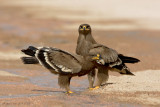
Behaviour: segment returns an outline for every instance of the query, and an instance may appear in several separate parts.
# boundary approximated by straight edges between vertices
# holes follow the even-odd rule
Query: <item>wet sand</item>
[[[112,19],[102,20],[92,19],[90,14],[86,11],[78,11],[78,13],[75,11],[62,9],[62,6],[54,8],[47,7],[47,4],[39,7],[34,5],[27,5],[27,3],[18,4],[14,5],[6,1],[2,0],[3,2],[0,6],[0,71],[0,106],[65,106],[76,106],[80,107],[85,106],[96,106],[113,107],[126,106],[135,107],[159,106],[160,92],[158,75],[160,74],[160,61],[159,57],[160,51],[160,31],[151,29],[145,25],[139,27],[137,23],[137,19],[131,20],[123,19],[110,20]],[[66,95],[62,89],[60,89],[57,83],[57,76],[52,74],[44,68],[36,65],[23,65],[19,58],[23,55],[20,50],[30,45],[39,46],[47,46],[56,47],[70,52],[75,53],[76,43],[78,35],[78,26],[82,23],[88,22],[92,26],[94,38],[100,43],[115,49],[120,53],[138,58],[142,61],[137,64],[128,64],[128,66],[135,75],[134,77],[121,75],[116,73],[110,73],[110,77],[107,85],[93,91],[88,91],[88,85],[87,76],[72,79],[71,84],[71,88],[75,93],[71,95]],[[89,15],[86,18],[91,20],[84,20],[85,18],[79,18],[72,17],[76,14],[82,15],[83,14]],[[60,15],[60,13],[65,13],[65,17],[60,18],[55,15]],[[74,15],[70,18],[66,18],[67,12]],[[53,14],[49,13],[53,12]]]

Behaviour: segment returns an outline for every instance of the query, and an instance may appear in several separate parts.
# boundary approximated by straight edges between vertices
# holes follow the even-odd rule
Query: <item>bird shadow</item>
[[[35,89],[31,91],[43,92],[47,92],[58,93],[63,93],[63,91],[59,91],[47,90],[41,90]]]
[[[77,91],[72,94],[68,93],[65,92],[67,91],[59,91],[47,90],[41,90],[35,89],[31,91],[41,92],[44,92],[50,94],[52,93],[60,95],[58,94],[62,95],[60,94],[64,95],[62,94],[67,95],[74,95],[78,93],[81,94],[79,93],[81,92]]]
[[[102,87],[115,84],[117,83],[106,83],[101,85]]]

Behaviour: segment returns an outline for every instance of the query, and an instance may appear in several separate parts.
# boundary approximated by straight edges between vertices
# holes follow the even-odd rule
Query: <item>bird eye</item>
[[[97,56],[92,54],[91,54],[90,56]]]
[[[86,26],[86,28],[90,28],[90,26]]]
[[[80,26],[80,28],[83,28],[83,26]]]

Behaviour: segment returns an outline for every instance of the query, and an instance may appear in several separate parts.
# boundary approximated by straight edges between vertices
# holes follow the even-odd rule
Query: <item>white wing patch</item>
[[[115,62],[109,65],[110,67],[114,67],[113,66],[122,64],[122,62],[119,58],[118,61]]]
[[[49,57],[47,53],[48,52],[44,52],[45,59],[48,64],[57,72],[58,72],[58,70],[52,63],[54,62],[50,62],[49,58],[47,57]],[[56,66],[60,68],[63,72],[72,72],[72,69],[70,69],[62,65],[59,65],[55,64]]]
[[[72,69],[70,69],[62,65],[55,65],[58,67],[64,72],[72,72]]]
[[[58,72],[58,69],[55,67],[54,66],[50,61],[48,57],[48,56],[47,52],[44,52],[44,54],[46,62],[47,63],[57,72]]]
[[[38,55],[40,50],[36,50],[35,57],[39,60],[37,61],[41,64],[39,65],[43,65],[39,58],[38,59]]]
[[[42,49],[44,47],[37,47],[38,50]]]
[[[46,63],[50,66],[57,72],[58,72],[58,70],[55,66],[56,66],[60,69],[62,70],[60,71],[66,72],[70,72],[71,74],[73,70],[62,65],[58,65],[53,62],[52,63],[49,59],[49,57],[47,53],[49,50],[50,52],[49,48],[49,47],[43,50],[47,52],[44,52],[43,54],[45,58]],[[38,58],[38,56],[40,49],[45,48],[43,47],[38,47],[38,50],[36,50],[35,56],[38,60],[41,65],[44,66],[42,61]],[[54,65],[54,64],[55,64],[56,65]]]

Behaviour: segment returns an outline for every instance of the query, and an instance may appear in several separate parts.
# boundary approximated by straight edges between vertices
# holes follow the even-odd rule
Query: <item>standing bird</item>
[[[86,74],[87,74],[94,69],[95,69],[94,63],[92,62],[95,62],[94,57],[96,56],[85,56],[85,57],[78,55],[73,55],[69,53],[62,50],[56,48],[44,47],[38,47],[38,48],[31,46],[30,46],[26,49],[22,49],[21,51],[25,54],[29,56],[27,57],[23,57],[21,58],[24,64],[40,64],[46,68],[52,73],[54,74],[58,74],[59,75],[58,79],[58,83],[61,88],[66,88],[64,89],[68,92],[66,93],[72,93],[74,92],[70,91],[70,81],[72,77],[77,76],[82,76]]]
[[[76,53],[83,56],[92,55],[96,57],[92,58],[97,61],[96,66],[98,69],[98,71],[97,76],[98,80],[97,84],[95,88],[98,88],[107,81],[109,76],[108,74],[108,70],[116,71],[120,73],[120,74],[133,75],[135,75],[134,74],[130,72],[129,68],[124,64],[127,63],[136,63],[140,61],[141,60],[131,57],[125,56],[121,54],[120,55],[117,51],[100,44],[97,43],[92,36],[91,32],[91,28],[90,25],[86,24],[81,24],[79,27],[79,35],[77,43]],[[93,85],[95,77],[95,69],[88,74],[89,86],[90,89],[93,89]]]

